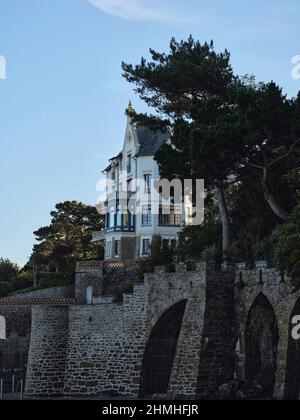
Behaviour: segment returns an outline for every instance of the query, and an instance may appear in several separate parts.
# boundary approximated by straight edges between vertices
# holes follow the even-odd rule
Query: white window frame
[[[162,244],[164,240],[165,241],[168,241],[168,245],[170,249],[172,245],[172,241],[176,241],[177,244],[178,242],[178,237],[173,236],[173,237],[166,236],[162,236]]]
[[[145,172],[143,173],[144,189],[144,193],[150,195],[152,191],[152,172]],[[149,183],[147,183],[147,177],[149,177]]]
[[[142,207],[141,222],[141,226],[143,227],[147,227],[152,226],[152,218],[153,220],[152,213],[152,209],[151,204],[147,205],[143,205]],[[146,220],[147,223],[144,222],[144,218],[145,216]],[[147,210],[147,212],[144,212],[144,210]]]
[[[146,257],[148,255],[149,251],[150,248],[149,248],[147,253],[144,253],[144,241],[148,240],[149,242],[149,247],[151,246],[152,238],[151,236],[142,236],[141,239],[141,245],[140,254],[142,257]]]
[[[128,175],[132,174],[132,152],[128,152],[127,154],[126,165],[126,171]]]
[[[111,258],[112,256],[112,240],[107,240],[106,243],[106,248],[105,257],[107,258]]]
[[[121,245],[121,240],[119,239],[115,239],[115,242],[114,253],[118,247],[118,253],[115,253],[115,257],[120,257]],[[118,242],[118,246],[117,244]]]

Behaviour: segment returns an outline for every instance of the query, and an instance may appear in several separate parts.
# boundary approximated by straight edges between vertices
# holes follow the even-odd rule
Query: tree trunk
[[[81,236],[81,243],[82,249],[83,259],[86,260],[87,258],[87,248],[83,238]]]
[[[268,176],[268,169],[264,167],[263,172],[263,176],[261,180],[264,196],[266,201],[276,216],[282,220],[282,221],[287,222],[289,219],[289,213],[284,210],[278,203],[272,192],[270,191],[267,180]]]
[[[229,248],[230,244],[230,223],[229,214],[226,202],[223,182],[221,181],[217,181],[216,184],[216,197],[218,204],[220,218],[222,225],[222,241],[223,257],[225,261],[226,259],[226,253]]]

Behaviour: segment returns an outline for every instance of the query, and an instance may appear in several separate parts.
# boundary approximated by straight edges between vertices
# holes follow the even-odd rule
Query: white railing
[[[103,240],[105,235],[105,231],[104,230],[102,231],[98,231],[93,233],[92,240],[92,242],[95,242]]]

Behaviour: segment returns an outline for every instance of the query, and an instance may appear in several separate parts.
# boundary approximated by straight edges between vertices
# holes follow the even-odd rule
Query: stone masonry
[[[261,261],[254,270],[247,270],[245,266],[240,264],[234,269],[230,267],[217,272],[207,264],[198,264],[195,271],[188,271],[184,265],[177,265],[175,273],[167,273],[165,267],[157,267],[155,273],[146,274],[144,283],[135,285],[133,294],[125,296],[122,304],[113,303],[112,298],[103,295],[99,286],[103,280],[103,273],[92,266],[90,272],[88,265],[77,273],[76,292],[78,299],[75,305],[62,307],[34,306],[32,313],[32,330],[26,384],[26,396],[31,398],[60,396],[89,398],[110,395],[123,395],[137,398],[141,395],[144,365],[147,345],[151,339],[151,334],[168,310],[181,302],[186,302],[179,335],[177,341],[166,392],[169,398],[207,398],[222,385],[229,382],[238,375],[240,380],[245,379],[245,330],[251,309],[258,295],[262,294],[274,309],[279,335],[277,350],[274,396],[282,400],[286,386],[286,370],[288,349],[290,317],[300,296],[299,292],[294,292],[289,280],[273,269],[269,269]],[[86,305],[83,298],[86,287],[94,286],[94,304]],[[164,340],[172,336],[166,328]],[[270,344],[262,343],[262,349]],[[238,354],[234,351],[239,347]]]
[[[6,340],[0,340],[0,370],[15,369],[25,369],[27,364],[31,336],[32,306],[50,304],[60,302],[70,302],[74,301],[74,286],[60,287],[36,291],[35,292],[17,293],[10,297],[0,299],[0,316],[4,317],[6,326]]]

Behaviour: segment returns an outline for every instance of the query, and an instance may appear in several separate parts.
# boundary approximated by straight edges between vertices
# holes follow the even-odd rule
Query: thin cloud
[[[187,20],[186,18],[178,16],[171,12],[170,11],[153,6],[151,7],[147,6],[145,0],[86,0],[90,3],[105,13],[119,18],[130,20],[145,20],[168,21],[180,21]]]

